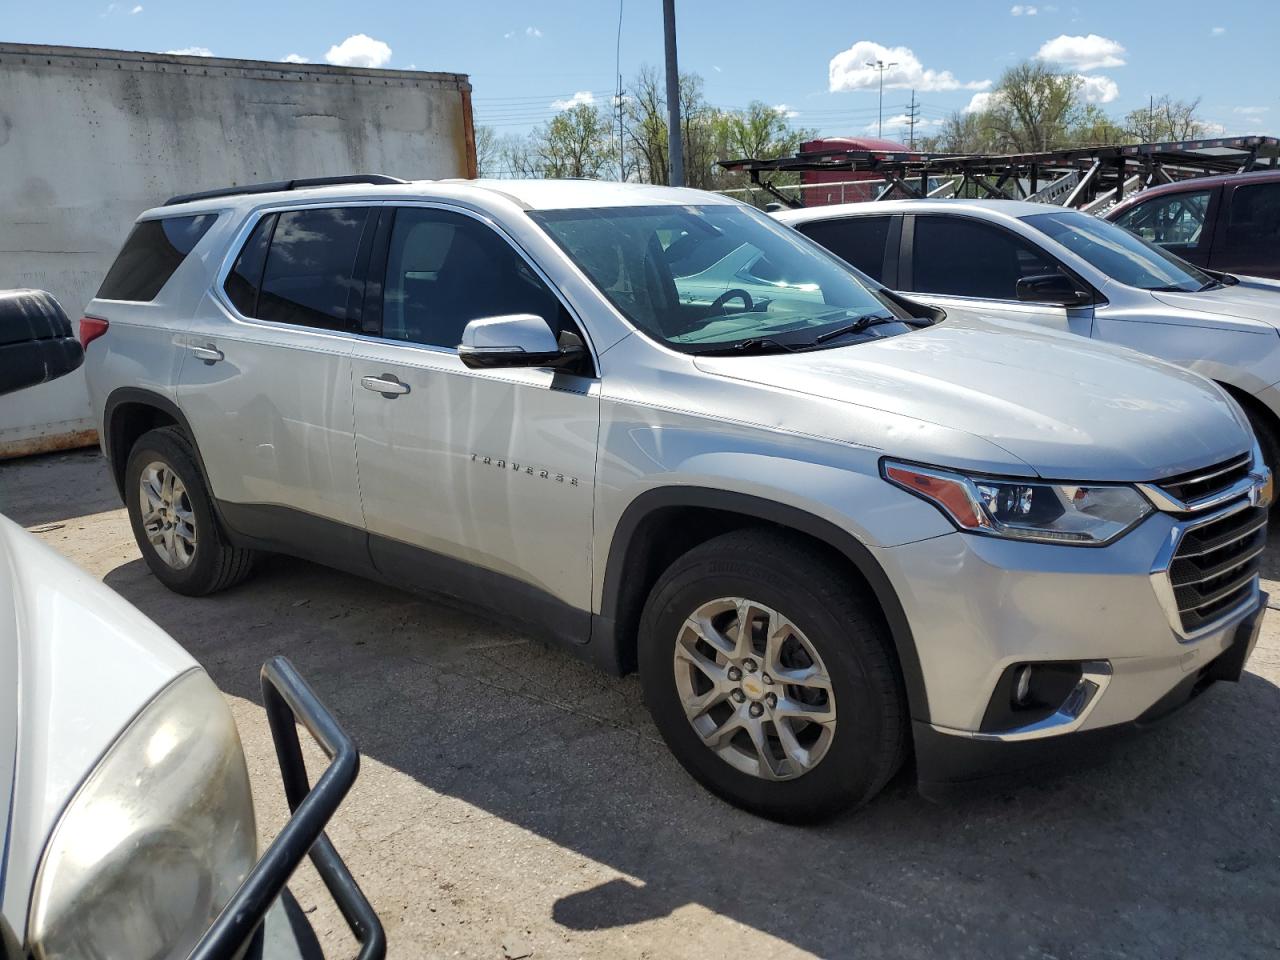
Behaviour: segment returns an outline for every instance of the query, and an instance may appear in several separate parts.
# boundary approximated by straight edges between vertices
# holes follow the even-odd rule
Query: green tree
[[[592,104],[578,104],[559,113],[530,136],[530,151],[539,176],[550,178],[574,177],[579,178],[600,178],[614,161],[614,150],[609,117]]]
[[[997,147],[1012,152],[1042,151],[1068,146],[1069,132],[1079,122],[1082,106],[1080,93],[1081,81],[1077,76],[1058,73],[1039,61],[1024,63],[1006,70],[993,92],[982,122],[989,126]]]

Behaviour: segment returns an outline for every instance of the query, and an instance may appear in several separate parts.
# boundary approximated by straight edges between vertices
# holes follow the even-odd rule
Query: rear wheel
[[[875,604],[819,551],[780,533],[752,530],[730,533],[703,544],[677,560],[656,583],[642,615],[639,657],[645,699],[660,731],[682,766],[706,787],[733,804],[774,819],[795,822],[816,821],[873,797],[900,766],[905,755],[907,723],[905,702],[886,631]]]
[[[152,430],[140,437],[129,454],[125,474],[125,499],[134,535],[145,561],[155,576],[170,589],[183,594],[197,596],[216,592],[242,581],[251,571],[255,553],[231,546],[214,513],[212,503],[189,440],[179,428],[170,426]]]

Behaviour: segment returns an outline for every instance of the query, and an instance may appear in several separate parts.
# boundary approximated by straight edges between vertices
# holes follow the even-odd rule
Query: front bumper
[[[1257,607],[1233,628],[1231,642],[1214,659],[1182,677],[1170,690],[1133,720],[1042,738],[1005,740],[995,737],[953,735],[925,721],[912,721],[919,793],[930,799],[942,800],[975,790],[988,791],[995,784],[1055,773],[1104,761],[1115,743],[1165,719],[1219,681],[1237,682],[1259,635],[1268,597],[1262,593]]]
[[[991,765],[986,758],[999,755],[997,765],[1021,766],[1043,750],[1057,755],[1095,739],[1092,733],[1146,722],[1171,700],[1187,699],[1205,677],[1223,678],[1224,666],[1242,647],[1241,630],[1255,631],[1266,603],[1255,575],[1248,587],[1223,596],[1224,609],[1190,625],[1174,601],[1171,561],[1184,538],[1230,527],[1257,530],[1257,501],[1270,486],[1265,474],[1234,501],[1193,516],[1157,512],[1124,537],[1105,547],[1089,548],[1025,542],[956,533],[874,551],[902,604],[919,660],[922,697],[913,697],[912,710],[922,781],[955,779],[967,764],[980,771]],[[1010,682],[1029,664],[1066,677],[1043,714],[1032,714],[1027,724],[1009,722]],[[1188,539],[1189,552],[1200,546]]]

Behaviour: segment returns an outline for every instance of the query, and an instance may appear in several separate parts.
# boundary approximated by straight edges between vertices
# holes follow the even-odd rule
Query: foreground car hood
[[[195,666],[195,661],[159,628],[117,594],[0,515],[0,824],[7,825],[7,836],[0,839],[0,880],[0,911],[21,941],[27,918],[27,901],[46,838],[72,794],[133,717],[179,674]]]
[[[1240,283],[1199,292],[1181,292],[1159,291],[1151,293],[1154,298],[1164,304],[1180,309],[1262,322],[1280,330],[1280,286],[1258,278],[1242,277]]]
[[[994,443],[1044,477],[1068,480],[1153,480],[1209,464],[1249,450],[1252,438],[1234,405],[1217,386],[1199,376],[1134,352],[1091,342],[1078,336],[951,312],[946,322],[904,335],[822,351],[758,356],[697,358],[697,366],[706,372],[901,415],[970,433]],[[851,409],[847,420],[814,424],[811,432],[836,439],[858,440],[858,413]],[[946,466],[948,450],[940,449],[934,462]]]

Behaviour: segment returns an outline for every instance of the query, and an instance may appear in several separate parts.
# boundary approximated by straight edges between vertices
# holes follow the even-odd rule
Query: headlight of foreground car
[[[204,671],[195,669],[174,681],[144,709],[114,744],[72,800],[54,830],[37,875],[29,928],[32,956],[38,960],[90,957],[154,959],[186,956],[246,876],[256,858],[256,828],[246,764],[232,715],[218,690]]]
[[[935,505],[964,531],[1006,538],[1073,545],[1102,545],[1117,539],[1151,512],[1153,506],[1133,487],[1122,485],[1046,483],[1024,479],[977,476],[885,460],[882,465],[884,478]]]

